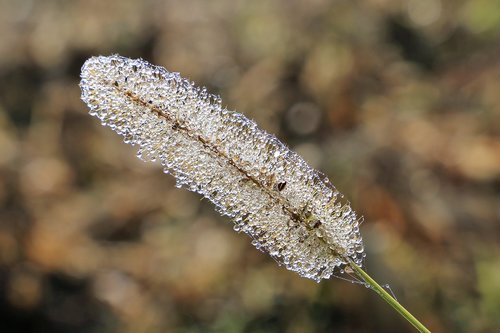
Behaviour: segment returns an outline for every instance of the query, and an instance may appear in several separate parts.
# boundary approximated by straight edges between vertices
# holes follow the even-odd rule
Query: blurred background
[[[221,95],[227,108],[240,111],[299,152],[313,166],[325,172],[365,220],[361,228],[366,244],[368,270],[380,283],[389,283],[397,298],[434,332],[498,332],[500,319],[500,2],[493,0],[264,1],[260,0],[172,1],[54,1],[0,0],[0,332],[131,332],[413,332],[412,328],[371,290],[337,279],[315,283],[277,266],[271,258],[252,247],[248,236],[233,232],[229,219],[217,216],[210,203],[183,189],[175,189],[173,177],[164,175],[160,167],[139,162],[134,148],[122,143],[121,138],[88,115],[78,88],[80,67],[89,56],[119,53],[128,57],[140,57],[187,77]]]

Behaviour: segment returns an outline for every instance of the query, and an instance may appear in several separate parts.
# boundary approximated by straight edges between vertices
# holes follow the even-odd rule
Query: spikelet
[[[138,156],[145,161],[159,160],[165,170],[176,178],[177,185],[199,193],[214,203],[221,214],[230,216],[234,221],[234,230],[246,232],[253,240],[252,245],[268,253],[279,263],[305,277],[320,281],[345,268],[350,260],[361,267],[364,251],[357,218],[350,206],[339,201],[340,194],[324,175],[308,166],[304,160],[273,136],[258,128],[256,124],[241,114],[223,109],[219,97],[207,93],[205,88],[199,88],[189,81],[160,67],[154,66],[141,59],[134,60],[115,55],[107,57],[94,57],[87,60],[82,69],[81,78],[82,99],[90,107],[90,114],[99,118],[101,122],[123,136],[126,143],[139,146]]]

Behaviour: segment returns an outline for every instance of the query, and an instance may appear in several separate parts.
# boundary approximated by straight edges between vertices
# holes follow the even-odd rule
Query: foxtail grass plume
[[[352,262],[361,267],[364,254],[363,244],[359,229],[359,221],[349,204],[340,202],[341,195],[322,173],[313,169],[298,155],[273,136],[258,128],[256,124],[241,114],[228,110],[221,106],[221,99],[178,75],[140,59],[134,60],[114,55],[107,57],[93,57],[86,61],[81,72],[82,99],[90,109],[90,114],[99,118],[103,124],[123,136],[125,142],[139,147],[138,156],[145,161],[159,161],[167,172],[176,178],[177,185],[199,193],[214,203],[221,214],[230,216],[234,222],[234,229],[248,234],[256,248],[268,253],[279,263],[305,277],[319,281],[340,272]]]
[[[125,142],[139,147],[138,156],[145,161],[159,161],[167,172],[176,177],[177,185],[199,193],[214,203],[221,214],[230,216],[234,222],[234,229],[248,234],[257,248],[268,253],[279,263],[305,277],[319,281],[344,270],[351,273],[372,289],[420,332],[430,331],[361,268],[364,255],[363,243],[359,230],[359,221],[348,203],[340,201],[341,195],[324,175],[308,166],[301,157],[289,149],[275,137],[258,128],[256,124],[241,114],[223,109],[219,96],[214,95],[173,73],[140,59],[134,60],[115,55],[107,57],[93,57],[86,61],[81,72],[82,99],[89,106],[91,115],[98,117],[103,125],[109,127],[124,137]]]

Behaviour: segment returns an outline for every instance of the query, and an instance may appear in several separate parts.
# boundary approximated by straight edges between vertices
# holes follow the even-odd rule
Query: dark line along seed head
[[[140,59],[135,60],[114,55],[107,57],[102,56],[89,58],[82,68],[81,77],[82,100],[89,106],[91,115],[98,117],[102,123],[124,137],[125,142],[139,147],[138,156],[145,161],[159,161],[167,172],[175,176],[178,188],[183,186],[202,195],[214,203],[220,213],[232,217],[235,231],[244,231],[253,239],[252,244],[259,249],[270,254],[277,262],[305,277],[320,281],[345,267],[349,259],[361,267],[364,254],[363,244],[356,215],[349,205],[339,201],[340,194],[324,175],[308,166],[304,160],[275,137],[258,128],[256,124],[241,114],[224,109],[219,98],[178,75]]]

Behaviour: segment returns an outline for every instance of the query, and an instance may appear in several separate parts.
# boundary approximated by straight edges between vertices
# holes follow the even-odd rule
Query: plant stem
[[[372,289],[383,299],[391,306],[403,317],[411,323],[419,332],[426,333],[430,333],[430,331],[421,323],[409,312],[394,298],[386,291],[372,278],[360,267],[353,262],[352,260],[348,259],[349,265],[355,272],[357,276],[367,283],[368,286]]]

